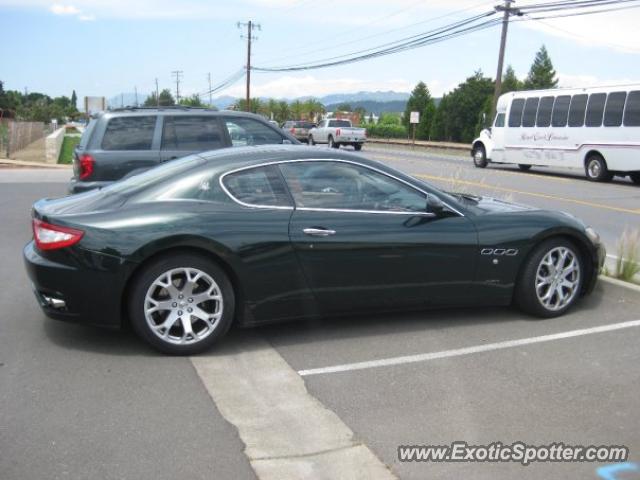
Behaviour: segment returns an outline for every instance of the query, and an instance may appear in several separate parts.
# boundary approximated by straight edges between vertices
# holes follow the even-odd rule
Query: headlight
[[[594,245],[596,245],[600,243],[600,238],[599,234],[591,227],[589,226],[585,228],[585,232],[587,236],[591,241]]]

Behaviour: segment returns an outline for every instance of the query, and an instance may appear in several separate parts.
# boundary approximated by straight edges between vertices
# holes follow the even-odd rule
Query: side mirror
[[[426,211],[433,214],[440,215],[444,211],[445,207],[444,203],[437,197],[433,195],[428,195],[427,200]]]

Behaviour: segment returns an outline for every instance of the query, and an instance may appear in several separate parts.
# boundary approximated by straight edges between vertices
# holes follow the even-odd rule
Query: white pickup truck
[[[320,122],[318,126],[308,131],[308,141],[309,145],[314,145],[318,143],[322,144],[326,143],[329,147],[338,148],[342,145],[352,145],[356,151],[361,150],[363,145],[366,141],[366,129],[353,127],[349,120],[326,119]]]

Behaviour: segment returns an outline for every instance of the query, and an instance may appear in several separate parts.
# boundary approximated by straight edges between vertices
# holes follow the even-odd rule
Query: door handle
[[[335,230],[320,228],[305,228],[304,230],[303,228],[303,233],[307,235],[325,237],[337,234]]]

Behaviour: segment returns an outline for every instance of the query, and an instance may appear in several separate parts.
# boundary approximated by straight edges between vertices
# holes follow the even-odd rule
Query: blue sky
[[[496,2],[436,0],[241,0],[88,0],[82,1],[0,0],[0,31],[4,32],[0,48],[0,78],[8,89],[40,91],[52,96],[69,95],[74,88],[80,98],[86,95],[116,96],[121,92],[151,92],[156,76],[162,88],[175,88],[170,71],[183,70],[184,76],[181,90],[185,94],[201,92],[207,89],[207,75],[210,71],[214,85],[242,67],[245,62],[245,44],[235,23],[251,19],[262,24],[254,47],[253,64],[259,66],[288,64],[340,55],[419,33],[492,8]],[[356,64],[298,73],[253,73],[253,94],[261,96],[290,97],[374,90],[409,91],[419,79],[425,81],[436,97],[449,90],[479,68],[492,77],[495,73],[500,30],[493,28],[439,44]],[[640,8],[597,15],[510,24],[506,60],[520,77],[525,76],[537,49],[546,44],[563,86],[640,82],[640,35],[636,35],[640,17]],[[242,80],[219,94],[244,95]],[[516,7],[534,2],[519,0]]]

